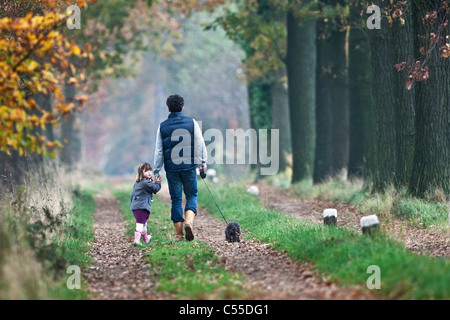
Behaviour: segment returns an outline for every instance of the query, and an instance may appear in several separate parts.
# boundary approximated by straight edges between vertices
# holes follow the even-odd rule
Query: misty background
[[[204,24],[215,18],[206,13],[192,14],[184,23],[182,39],[174,45],[176,51],[169,57],[164,57],[151,51],[146,53],[136,67],[137,72],[135,77],[104,80],[99,90],[91,96],[80,119],[83,123],[82,144],[82,162],[90,167],[97,169],[110,176],[124,176],[133,174],[138,164],[143,161],[153,163],[153,156],[157,126],[168,117],[168,111],[165,103],[168,96],[172,94],[180,94],[185,99],[184,114],[202,122],[202,132],[214,127],[224,133],[226,129],[249,128],[249,109],[246,83],[242,68],[242,59],[246,56],[233,41],[227,39],[222,29],[204,31]],[[211,167],[230,176],[234,179],[241,175],[246,166],[230,165],[221,165],[216,167]]]

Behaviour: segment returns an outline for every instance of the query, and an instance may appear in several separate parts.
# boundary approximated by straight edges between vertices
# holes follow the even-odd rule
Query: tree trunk
[[[77,115],[76,112],[61,121],[61,139],[64,145],[60,155],[60,159],[63,165],[67,166],[71,170],[80,159],[81,147],[79,127],[76,126]],[[66,102],[68,103],[72,102],[74,97],[76,93],[76,89],[75,85],[71,84],[65,84],[65,92]]]
[[[42,110],[44,110],[49,113],[53,112],[52,111],[52,96],[49,94],[42,94],[40,93],[36,95],[35,100],[38,104]],[[45,127],[44,135],[48,141],[54,141],[55,139],[53,128],[53,126],[49,124],[48,123]]]
[[[291,127],[291,133],[293,157],[293,168],[292,183],[298,182],[304,179],[312,179],[314,170],[314,162],[316,138],[316,119],[315,115],[316,95],[316,20],[312,18],[306,21],[300,21],[294,16],[292,12],[288,12],[287,20],[288,40],[288,44],[286,64],[288,75],[289,104]]]
[[[279,171],[282,172],[286,170],[290,166],[289,161],[290,155],[292,151],[291,144],[291,136],[289,114],[289,105],[287,85],[285,84],[286,70],[284,64],[278,71],[274,72],[274,80],[271,81],[271,99],[272,105],[271,109],[272,121],[272,129],[279,129],[279,149],[280,153],[279,158]]]
[[[415,105],[414,88],[408,91],[406,88],[407,75],[405,71],[400,72],[394,71],[395,104],[396,150],[395,183],[399,187],[403,187],[408,185],[410,177],[413,160],[415,139],[414,138]],[[404,18],[407,22],[402,26],[398,20],[394,21],[392,32],[392,60],[394,65],[406,61],[411,60],[410,56],[414,55],[414,31],[413,20],[410,14],[406,14]]]
[[[450,59],[444,59],[440,56],[439,45],[432,52],[430,58],[426,64],[429,68],[429,79],[425,82],[416,83],[416,139],[414,159],[409,189],[414,196],[424,196],[427,191],[433,191],[437,188],[442,189],[448,196],[450,192],[450,74]],[[418,31],[420,35],[426,36],[437,31],[439,24],[448,19],[448,15],[439,10],[437,24],[430,24],[424,25],[421,20],[427,13],[439,9],[442,5],[443,1],[432,1],[416,0],[417,14],[416,13]],[[444,39],[450,34],[450,26],[446,27],[442,35]],[[420,46],[425,44],[421,42]]]
[[[346,46],[346,31],[337,26],[341,21],[334,23],[318,23],[319,40],[317,42],[318,61],[317,66],[317,108],[316,112],[317,122],[317,134],[315,166],[314,175],[314,182],[319,182],[328,176],[346,172],[348,166],[349,146],[349,115],[347,59]],[[332,6],[339,5],[345,6],[344,0],[327,0],[325,3]]]
[[[291,143],[291,133],[289,115],[289,105],[287,77],[287,72],[285,64],[281,64],[280,68],[269,75],[271,88],[272,114],[272,129],[279,129],[279,171],[282,172],[292,165],[290,160],[292,151]],[[259,9],[268,12],[269,17],[276,23],[281,23],[286,29],[286,13],[283,11],[277,10],[277,6],[273,2],[265,0],[259,0],[260,5]],[[277,44],[280,46],[286,45],[286,38],[282,43]]]
[[[395,109],[394,72],[394,65],[391,58],[391,53],[390,30],[386,19],[382,19],[381,24],[381,29],[368,30],[370,50],[372,84],[373,88],[373,105],[372,114],[373,120],[370,156],[370,174],[373,181],[373,185],[374,191],[381,191],[387,186],[394,183],[394,175],[396,164],[396,142],[395,119]]]
[[[26,158],[19,155],[19,152],[15,150],[11,150],[10,156],[4,152],[0,152],[0,164],[1,169],[0,173],[1,183],[0,196],[4,195],[5,192],[10,193],[15,192],[16,186],[24,183],[24,179],[26,174]]]
[[[259,142],[259,129],[271,129],[271,108],[272,104],[271,97],[271,89],[270,85],[266,83],[262,80],[252,80],[247,84],[248,90],[248,96],[250,111],[250,123],[252,128],[257,130],[257,136]],[[262,178],[260,169],[261,165],[259,161],[259,157],[257,157],[257,163],[251,165],[251,169],[256,171],[256,175],[255,180],[257,181]],[[257,151],[257,155],[259,155],[259,143],[256,144]],[[268,138],[270,139],[270,134]]]
[[[331,51],[333,54],[330,60],[331,64],[330,67],[332,79],[331,91],[332,103],[331,109],[332,113],[332,131],[331,135],[332,155],[331,169],[333,174],[338,174],[345,173],[348,167],[349,147],[349,114],[348,87],[347,60],[345,47],[346,41],[346,31],[336,30],[332,32],[330,39],[330,45],[335,49]]]
[[[330,72],[327,72],[327,63],[330,47],[327,41],[323,39],[317,39],[317,48],[316,101],[316,144],[314,170],[314,174],[313,179],[314,183],[320,183],[332,174],[332,142],[332,123],[333,119],[331,109],[332,105],[332,101]],[[320,33],[324,32],[322,24],[319,28]]]
[[[364,30],[365,26],[357,27],[351,26],[349,38],[349,124],[350,129],[349,144],[349,157],[348,172],[349,178],[363,178],[366,174],[367,168],[368,154],[370,147],[370,137],[372,128],[371,123],[372,98],[370,70],[368,66],[370,65],[368,41],[367,35]],[[362,9],[360,5],[352,5],[350,8],[350,21],[353,23],[360,21],[360,13]]]

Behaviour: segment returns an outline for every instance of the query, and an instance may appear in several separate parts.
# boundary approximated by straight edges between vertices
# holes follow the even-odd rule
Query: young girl
[[[136,221],[135,236],[134,245],[141,245],[140,241],[141,235],[146,243],[150,242],[151,235],[147,234],[147,223],[151,210],[151,202],[154,194],[155,194],[161,189],[161,177],[157,177],[154,183],[152,179],[152,168],[150,164],[145,162],[139,164],[137,171],[136,182],[134,185],[130,200],[130,209],[134,214]]]

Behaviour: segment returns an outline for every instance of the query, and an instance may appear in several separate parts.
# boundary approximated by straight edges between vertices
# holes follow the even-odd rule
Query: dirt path
[[[329,201],[325,201],[304,199],[300,199],[299,196],[293,195],[287,190],[283,189],[277,189],[274,193],[274,187],[262,182],[257,184],[260,192],[259,197],[263,204],[267,207],[297,218],[319,223],[323,223],[322,213],[325,208],[335,208],[338,212],[338,226],[346,227],[361,233],[360,220],[364,215],[360,213],[357,209],[348,204],[342,203],[337,204]],[[387,217],[379,217],[382,230],[396,239],[404,243],[406,248],[418,254],[422,254],[439,257],[450,257],[450,240],[447,234],[411,226],[406,222],[398,219],[393,216]]]
[[[142,251],[131,246],[132,239],[125,236],[125,227],[122,214],[119,210],[117,200],[106,189],[103,193],[95,196],[96,208],[94,229],[95,235],[95,239],[90,253],[94,261],[87,275],[91,296],[90,298],[96,300],[103,300],[112,299],[116,300],[125,299],[129,300],[144,299],[169,299],[171,298],[155,290],[157,283],[151,276],[148,262],[142,255]]]
[[[244,275],[244,286],[250,299],[272,300],[335,299],[380,299],[374,293],[359,287],[342,287],[330,282],[324,277],[319,278],[319,274],[308,264],[300,264],[293,261],[287,256],[260,242],[244,240],[239,243],[227,243],[224,234],[225,224],[223,220],[218,220],[200,207],[199,212],[194,224],[195,239],[208,242],[229,271]],[[95,199],[97,207],[94,226],[95,238],[90,252],[94,262],[87,275],[91,299],[172,299],[169,295],[156,291],[157,279],[152,278],[149,265],[141,251],[131,246],[132,239],[125,236],[125,225],[117,201],[106,189],[102,194],[96,195]],[[359,230],[359,220],[362,215],[349,205],[313,200],[302,200],[285,190],[277,190],[276,195],[271,187],[259,183],[261,201],[267,206],[295,217],[321,223],[323,208],[333,207],[338,210],[338,225]],[[417,252],[438,255],[449,254],[448,239],[435,238],[423,230],[411,227],[399,226],[399,221],[389,221],[388,228],[404,241],[407,248]],[[162,200],[170,203],[167,186],[158,194]]]
[[[317,280],[319,274],[313,271],[310,265],[293,262],[287,255],[278,252],[264,243],[253,241],[242,241],[238,243],[228,243],[225,239],[225,221],[219,221],[200,207],[194,223],[194,234],[197,240],[208,242],[225,265],[226,269],[243,275],[245,280],[245,288],[251,293],[252,299],[270,300],[274,299],[283,300],[318,299],[378,299],[372,293],[357,287],[351,288],[344,288],[330,282],[325,279]],[[167,189],[162,189],[158,195],[164,201],[170,203]]]
[[[278,252],[264,243],[243,240],[239,243],[229,243],[225,241],[224,231],[225,225],[223,221],[219,221],[206,211],[199,208],[199,212],[194,224],[194,233],[197,240],[208,242],[229,271],[239,273],[244,276],[244,286],[250,299],[275,300],[334,299],[378,299],[378,297],[360,287],[342,288],[324,278],[318,280],[319,273],[313,271],[311,265],[294,263],[287,255]],[[117,200],[106,189],[102,194],[96,195],[95,199],[97,207],[94,226],[95,238],[90,252],[94,262],[87,275],[91,299],[125,299],[129,300],[142,299],[174,299],[168,295],[156,291],[157,280],[152,277],[148,263],[142,255],[142,251],[131,246],[132,239],[124,236],[126,230],[121,213],[118,208]],[[167,188],[163,188],[158,195],[164,201],[170,202]]]

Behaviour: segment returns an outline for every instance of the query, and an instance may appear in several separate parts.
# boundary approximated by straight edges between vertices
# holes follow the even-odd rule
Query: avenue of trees
[[[352,177],[362,177],[372,182],[374,191],[381,191],[390,185],[407,188],[412,195],[421,196],[437,188],[448,195],[450,191],[450,104],[449,97],[450,51],[448,15],[449,9],[448,1],[438,0],[385,1],[379,0],[371,2],[381,10],[378,22],[367,2],[347,0],[297,1],[258,0],[240,2],[237,9],[230,10],[213,24],[222,26],[245,50],[252,123],[259,127],[280,128],[281,168],[292,166],[292,183],[307,179],[317,183],[331,176],[342,174]]]
[[[244,53],[243,63],[248,97],[250,124],[255,129],[280,129],[280,171],[292,170],[292,183],[308,180],[318,183],[331,176],[360,177],[372,182],[374,191],[381,191],[390,185],[407,188],[412,195],[421,196],[437,188],[450,195],[450,51],[449,0],[375,0],[370,3],[380,8],[380,21],[376,20],[366,1],[344,0],[314,0],[168,1],[121,0],[95,1],[10,1],[0,0],[0,75],[0,143],[2,175],[14,172],[17,178],[20,164],[31,156],[38,161],[45,156],[58,156],[62,163],[70,167],[77,163],[82,153],[79,138],[82,127],[80,117],[89,95],[100,89],[103,79],[130,76],[143,53],[151,50],[155,55],[176,57],[170,67],[182,66],[186,60],[195,61],[195,52],[182,56],[184,45],[178,44],[183,24],[196,11],[216,12],[214,20],[205,26],[205,31],[220,28]],[[82,7],[83,29],[67,30],[65,9],[70,3]],[[183,83],[183,74],[177,74],[177,84]],[[186,72],[196,72],[190,65]],[[204,61],[206,54],[197,58]],[[378,22],[381,28],[372,28]]]

